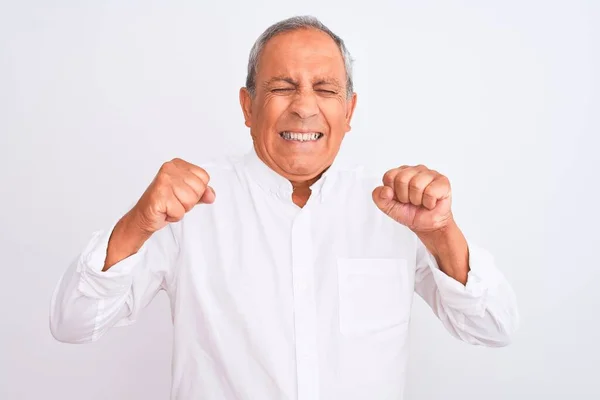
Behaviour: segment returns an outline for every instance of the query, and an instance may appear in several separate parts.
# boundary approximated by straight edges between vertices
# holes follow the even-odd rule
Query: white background
[[[293,5],[280,2],[54,1],[1,1],[0,19],[0,399],[167,399],[170,385],[171,325],[167,297],[159,294],[136,325],[113,330],[97,344],[68,345],[55,342],[48,329],[49,300],[58,279],[95,230],[105,228],[137,199],[163,162],[177,156],[197,163],[215,155],[248,151],[251,142],[238,105],[238,89],[244,83],[247,55],[254,40],[269,24],[296,14],[313,14],[344,38],[355,59],[355,82],[359,100],[352,131],[346,139],[344,153],[378,173],[402,164],[423,164],[447,174],[453,185],[456,220],[470,239],[489,249],[518,294],[522,323],[512,345],[501,349],[474,348],[450,337],[421,300],[416,301],[413,317],[411,354],[406,399],[600,399],[598,372],[600,357],[600,290],[596,287],[600,278],[599,143],[600,2],[592,1],[303,1]]]

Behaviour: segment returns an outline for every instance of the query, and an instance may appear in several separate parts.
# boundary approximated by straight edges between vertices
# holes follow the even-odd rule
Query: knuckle
[[[198,167],[198,172],[204,179],[207,183],[210,179],[210,176],[207,171],[200,167]]]
[[[396,177],[396,182],[403,185],[409,185],[409,184],[411,181],[411,174],[404,173],[400,172]]]
[[[172,185],[171,179],[168,174],[159,174],[156,178],[156,183],[154,188],[153,193],[156,197],[161,198],[168,197],[169,189]]]
[[[203,180],[197,176],[193,174],[191,174],[185,179],[189,179],[188,181],[191,187],[197,191],[204,191],[207,185],[207,183]]]
[[[391,183],[391,182],[393,175],[394,170],[388,170],[383,176],[383,182],[386,183]]]
[[[411,182],[411,183],[409,186],[412,191],[417,192],[423,192],[424,188],[423,185],[417,182],[415,183]]]
[[[170,181],[168,175],[169,174],[165,171],[162,171],[157,174],[155,181],[157,186],[160,187],[164,186]]]
[[[172,173],[176,168],[176,166],[174,162],[172,161],[168,161],[164,163],[163,163],[160,169],[159,170],[159,175],[163,175]]]
[[[412,179],[409,185],[410,189],[415,191],[422,192],[426,187],[426,181],[423,179]]]

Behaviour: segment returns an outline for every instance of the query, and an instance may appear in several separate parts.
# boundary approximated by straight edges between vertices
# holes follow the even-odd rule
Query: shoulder
[[[357,193],[357,192],[370,194],[376,187],[382,185],[382,176],[363,163],[343,161],[338,164],[336,171],[336,178],[337,186],[345,191]]]
[[[210,176],[211,172],[217,174],[226,174],[229,172],[234,171],[235,165],[241,161],[244,155],[238,154],[225,154],[223,155],[215,156],[198,161],[196,165],[206,170]]]
[[[210,180],[209,184],[216,190],[218,186],[229,185],[233,182],[239,182],[239,166],[243,163],[244,155],[234,153],[232,154],[226,154],[201,160],[196,164],[208,173]]]
[[[338,205],[347,216],[351,214],[352,218],[346,218],[343,223],[347,226],[350,231],[361,232],[362,238],[378,238],[383,243],[410,243],[414,238],[414,234],[405,226],[395,221],[379,209],[373,200],[373,191],[378,187],[383,185],[382,180],[384,172],[378,173],[366,165],[357,163],[352,166],[341,167],[337,173],[334,187],[331,191],[332,203]]]

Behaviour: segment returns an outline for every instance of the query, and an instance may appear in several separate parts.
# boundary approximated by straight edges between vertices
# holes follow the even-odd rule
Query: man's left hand
[[[422,165],[416,166],[403,166],[387,171],[383,177],[383,185],[376,188],[372,194],[374,202],[383,212],[396,221],[406,226],[416,233],[424,234],[439,230],[444,228],[453,221],[451,209],[451,187],[448,178],[441,174]]]

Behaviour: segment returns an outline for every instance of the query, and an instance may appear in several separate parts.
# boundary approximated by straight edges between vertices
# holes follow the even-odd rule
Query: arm
[[[134,322],[138,314],[154,297],[160,289],[169,289],[179,249],[174,227],[169,223],[178,222],[197,204],[215,202],[215,192],[208,186],[209,176],[203,169],[179,159],[175,159],[162,165],[157,175],[135,206],[109,230],[96,233],[59,282],[52,298],[50,314],[50,329],[56,340],[73,343],[82,343],[96,340],[113,326],[126,324]]]
[[[376,205],[391,218],[412,230],[416,235],[417,243],[415,289],[427,302],[444,325],[454,336],[470,343],[491,346],[501,346],[509,343],[511,335],[518,327],[518,315],[514,293],[502,275],[495,267],[492,257],[483,250],[467,242],[454,220],[451,210],[452,195],[449,179],[436,171],[421,165],[413,167],[404,166],[390,170],[383,176],[383,185],[373,190],[373,199]]]
[[[511,337],[518,327],[519,319],[515,294],[501,272],[495,267],[493,258],[487,251],[467,242],[458,227],[454,226],[449,232],[435,237],[427,236],[417,239],[417,261],[415,279],[415,290],[429,305],[448,331],[455,337],[468,343],[493,347],[505,346],[510,343]]]
[[[114,326],[128,325],[134,322],[142,309],[146,307],[160,290],[166,289],[171,279],[171,273],[178,247],[171,225],[166,227],[138,245],[127,234],[127,218],[123,217],[112,229],[95,233],[83,250],[60,279],[52,297],[50,313],[50,327],[52,335],[59,341],[71,343],[81,343],[92,342],[98,339]],[[125,252],[128,247],[135,250]]]

